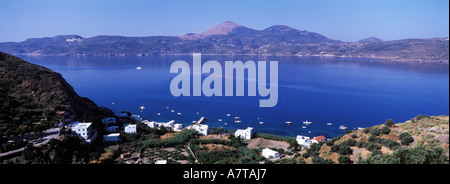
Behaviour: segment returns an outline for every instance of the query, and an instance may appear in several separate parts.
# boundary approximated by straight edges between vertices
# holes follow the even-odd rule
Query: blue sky
[[[302,30],[306,30],[318,33],[333,39],[345,41],[354,41],[373,36],[377,37],[383,40],[392,40],[408,38],[424,38],[449,37],[449,0],[443,0],[308,0],[298,1],[290,0],[222,0],[194,0],[190,1],[174,0],[70,0],[0,0],[0,42],[13,41],[22,41],[28,38],[49,37],[68,34],[76,34],[86,37],[101,35],[145,36],[160,35],[180,36],[186,33],[200,33],[215,25],[229,20],[250,28],[261,30],[273,25],[285,25]]]

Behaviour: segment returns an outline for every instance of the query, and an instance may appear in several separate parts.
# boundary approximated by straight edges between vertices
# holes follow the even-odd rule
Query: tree
[[[401,140],[401,144],[404,145],[408,145],[414,141],[414,140],[408,133],[408,136],[404,136]]]
[[[353,152],[348,146],[344,145],[342,146],[340,146],[338,152],[340,155],[351,155]]]
[[[387,125],[381,128],[381,133],[384,134],[389,134],[391,130],[389,129]]]
[[[372,128],[370,131],[370,134],[377,136],[380,134],[380,130],[376,128]]]
[[[341,155],[338,159],[339,164],[350,164],[354,163],[350,160],[349,156],[343,155]]]
[[[385,121],[385,125],[389,127],[391,127],[395,124],[393,120],[391,119],[389,119]]]

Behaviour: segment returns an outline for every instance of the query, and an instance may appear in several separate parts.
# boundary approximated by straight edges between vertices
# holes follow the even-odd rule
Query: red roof
[[[313,140],[317,140],[315,141],[320,142],[327,139],[323,136],[318,136],[313,138],[311,139]]]

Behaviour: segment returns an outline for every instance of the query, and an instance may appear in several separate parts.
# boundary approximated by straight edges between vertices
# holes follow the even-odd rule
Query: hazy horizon
[[[139,37],[160,35],[165,36],[181,36],[187,33],[200,33],[214,26],[227,21],[232,21],[240,25],[257,30],[262,30],[273,25],[285,25],[293,28],[317,33],[332,39],[348,42],[352,42],[371,37],[376,37],[383,40],[396,40],[412,38],[449,38],[449,2],[441,0],[426,1],[422,0],[374,1],[358,1],[354,0],[336,1],[323,0],[313,1],[247,1],[243,2],[235,1],[192,1],[188,2],[172,0],[168,1],[124,1],[120,0],[104,1],[67,1],[45,0],[40,1],[24,0],[1,0],[0,5],[0,20],[3,24],[0,30],[0,42],[20,42],[30,38],[53,37],[59,35],[79,35],[86,38],[102,35],[132,36]]]

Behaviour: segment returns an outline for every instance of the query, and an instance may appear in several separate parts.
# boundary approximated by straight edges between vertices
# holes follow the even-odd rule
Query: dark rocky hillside
[[[67,83],[61,75],[47,68],[32,64],[14,56],[0,52],[0,135],[15,135],[27,132],[33,132],[40,131],[54,125],[55,123],[69,120],[92,121],[96,121],[102,116],[113,115],[112,111],[106,108],[98,107],[92,100],[78,96],[71,85]]]

